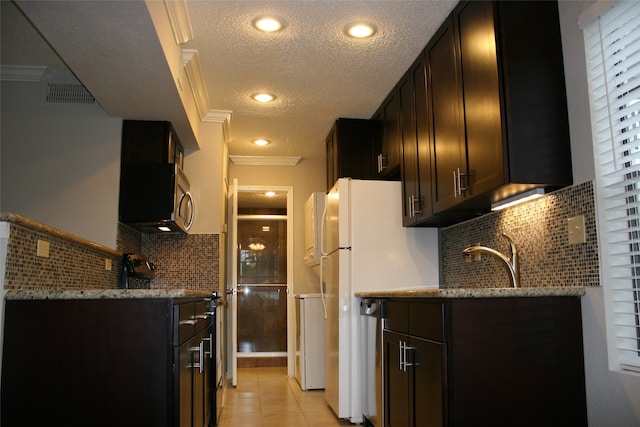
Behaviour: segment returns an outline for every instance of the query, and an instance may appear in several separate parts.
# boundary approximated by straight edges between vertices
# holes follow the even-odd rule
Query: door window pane
[[[238,219],[238,284],[287,284],[287,277],[286,259],[287,253],[286,218],[268,219],[263,217],[254,219]]]

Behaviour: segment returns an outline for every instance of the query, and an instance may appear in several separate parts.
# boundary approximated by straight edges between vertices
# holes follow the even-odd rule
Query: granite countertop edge
[[[212,297],[212,292],[207,291],[184,289],[99,289],[77,290],[7,290],[5,296],[5,300],[54,300],[77,299],[131,299],[174,298],[201,298]]]
[[[385,298],[396,297],[419,298],[489,298],[528,297],[580,296],[585,295],[585,288],[581,286],[559,287],[534,287],[512,288],[436,288],[404,289],[380,291],[362,291],[355,294],[357,298]]]

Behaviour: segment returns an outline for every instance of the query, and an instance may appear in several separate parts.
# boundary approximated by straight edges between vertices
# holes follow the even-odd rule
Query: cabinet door
[[[426,67],[423,54],[420,59],[412,71],[414,87],[417,155],[418,179],[418,205],[415,212],[416,222],[431,217],[433,212],[432,207],[432,180],[431,159],[429,143],[429,133],[428,124],[429,120],[428,103],[428,97],[426,81]]]
[[[432,215],[431,198],[431,159],[429,151],[428,116],[426,77],[426,69],[423,55],[420,55],[417,60],[407,72],[399,85],[399,94],[401,107],[402,155],[401,174],[403,193],[403,226],[413,225]]]
[[[183,168],[183,149],[170,123],[166,121],[150,121],[124,120],[122,130],[121,159],[122,163],[148,163],[171,164],[176,163]]]
[[[188,341],[181,346],[176,348],[175,354],[178,365],[174,391],[177,402],[177,417],[179,427],[191,427],[193,424],[192,406],[193,402],[193,368],[194,356],[191,350],[196,343],[193,339]]]
[[[395,177],[399,176],[401,159],[402,139],[400,119],[401,110],[399,97],[395,88],[385,101],[382,108],[383,114],[383,134],[382,151],[379,155],[380,160],[378,166],[378,172],[381,177]]]
[[[408,341],[406,335],[388,331],[384,331],[383,336],[383,347],[384,391],[384,415],[386,427],[405,427],[409,426],[409,412],[410,408],[408,391],[409,389],[409,377],[407,371],[401,367],[401,348],[400,343]]]
[[[326,169],[327,189],[330,190],[332,186],[333,186],[337,179],[338,162],[337,143],[336,127],[334,125],[331,130],[326,139]]]
[[[374,132],[377,124],[372,120],[362,119],[340,118],[335,123],[326,139],[327,167],[327,190],[331,189],[337,179],[347,177],[358,179],[371,179],[375,177],[375,171],[373,167],[375,152],[375,137]]]
[[[443,362],[444,344],[436,342],[417,338],[411,338],[408,343],[410,349],[409,354],[410,372],[412,377],[411,386],[411,401],[413,405],[413,421],[411,425],[417,427],[421,426],[438,427],[443,426]]]
[[[473,196],[495,189],[505,182],[505,163],[503,159],[503,137],[501,119],[500,87],[498,77],[498,65],[496,47],[496,33],[494,23],[494,8],[492,2],[468,2],[459,12],[456,21],[458,27],[456,31],[459,37],[461,73],[464,98],[464,126],[466,134],[466,147],[468,159],[468,174],[466,196]]]
[[[403,195],[403,225],[407,226],[415,223],[416,217],[416,213],[419,209],[419,199],[420,195],[418,161],[418,154],[415,113],[415,89],[412,68],[405,76],[399,85],[399,93],[401,108],[402,152],[401,175]]]
[[[466,174],[466,159],[464,151],[464,144],[461,122],[461,95],[456,58],[454,30],[452,20],[448,19],[443,25],[427,47],[427,58],[429,73],[428,87],[430,92],[431,120],[430,132],[432,165],[433,191],[432,197],[434,213],[439,213],[456,204],[459,194],[457,178],[459,174]]]

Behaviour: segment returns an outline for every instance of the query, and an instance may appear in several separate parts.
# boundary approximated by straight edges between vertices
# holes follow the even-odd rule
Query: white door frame
[[[237,200],[238,184],[237,179],[234,179],[227,196],[228,204],[228,210],[227,259],[228,267],[227,272],[226,295],[225,294],[227,319],[226,326],[227,368],[230,379],[233,386],[237,386],[237,221]]]

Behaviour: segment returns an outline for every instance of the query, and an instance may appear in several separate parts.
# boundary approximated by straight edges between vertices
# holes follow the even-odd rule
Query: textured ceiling
[[[259,138],[269,138],[273,144],[262,149],[259,153],[308,157],[324,156],[324,140],[334,120],[339,117],[369,118],[404,72],[408,68],[453,6],[452,2],[406,1],[362,1],[222,2],[222,7],[212,7],[211,2],[191,1],[188,6],[195,39],[185,45],[199,50],[212,108],[233,111],[233,128],[230,153],[241,155],[257,154],[250,141]],[[287,25],[281,32],[274,34],[261,33],[252,27],[251,21],[262,14],[281,17]],[[356,21],[372,22],[379,29],[375,36],[365,40],[350,39],[343,32],[345,25]],[[268,91],[279,96],[270,106],[259,105],[248,96],[259,91]]]
[[[269,2],[188,0],[187,5],[194,38],[180,47],[198,50],[211,110],[232,111],[229,151],[232,155],[297,156],[305,158],[324,156],[324,140],[334,120],[339,117],[368,118],[407,69],[454,6],[457,1],[275,1]],[[186,134],[189,121],[184,111],[180,112],[180,102],[170,70],[171,64],[165,59],[147,6],[141,1],[29,1],[16,2],[64,62],[91,92],[110,115],[126,118],[170,120],[177,125],[179,133]],[[50,65],[56,61],[40,37],[14,8],[2,2],[2,65]],[[343,33],[344,25],[354,21],[369,21],[379,29],[376,35],[368,40],[349,40]],[[277,34],[262,34],[251,26],[251,20],[260,15],[273,15],[284,19],[286,27]],[[277,101],[268,106],[258,105],[248,97],[256,91],[268,91],[278,95]],[[268,147],[259,148],[250,143],[255,138],[265,138],[274,142]],[[149,3],[157,6],[158,0]]]

